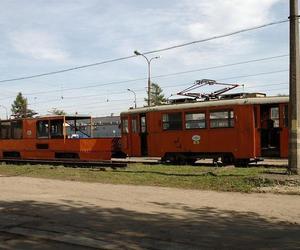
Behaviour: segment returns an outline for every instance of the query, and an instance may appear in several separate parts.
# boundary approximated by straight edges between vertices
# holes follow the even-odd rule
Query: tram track
[[[34,165],[50,165],[57,166],[62,165],[66,167],[70,167],[91,168],[113,168],[111,169],[120,168],[126,168],[130,164],[137,164],[158,165],[156,164],[175,165],[171,163],[162,163],[159,157],[129,157],[127,158],[113,158],[110,160],[97,161],[93,161],[73,159],[57,159],[53,160],[47,159],[30,159],[10,158],[6,158],[0,159],[0,163],[14,164],[19,165],[27,164]],[[260,161],[251,163],[247,167],[255,167],[278,168],[287,168],[288,164],[288,159],[268,158],[264,158]],[[212,159],[200,159],[195,162],[192,166],[206,166],[210,167],[212,166],[216,166]],[[234,165],[218,165],[218,167],[234,167]]]
[[[127,162],[106,161],[87,161],[68,159],[51,160],[41,159],[24,159],[2,158],[4,159],[0,159],[0,163],[2,163],[20,165],[28,164],[33,165],[51,165],[55,166],[60,165],[67,167],[74,167],[74,168],[78,167],[83,168],[96,168],[94,169],[110,168],[114,169],[119,168],[124,168],[128,166]]]
[[[97,169],[110,168],[114,169],[121,168],[126,168],[130,164],[146,164],[151,165],[162,164],[160,159],[151,157],[131,157],[126,159],[116,158],[112,158],[111,160],[99,161],[86,161],[74,159],[58,159],[54,160],[40,159],[28,159],[6,158],[0,159],[0,163],[20,165],[28,164],[33,165],[50,165],[57,166],[61,165],[66,167],[70,167],[77,168],[75,167],[86,168],[93,168]],[[249,167],[255,167],[278,168],[287,168],[288,164],[287,160],[283,159],[267,158],[262,161],[255,163],[250,164]],[[200,160],[193,164],[195,166],[215,166],[211,159],[203,159],[205,160]],[[231,165],[226,166],[230,167]]]

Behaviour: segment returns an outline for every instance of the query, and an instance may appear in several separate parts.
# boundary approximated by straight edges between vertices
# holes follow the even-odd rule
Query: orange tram
[[[81,161],[97,161],[110,160],[112,155],[117,148],[120,138],[93,138],[92,133],[92,124],[90,116],[79,116],[50,116],[12,120],[4,120],[0,121],[0,159],[20,159],[43,160],[48,160],[69,159]]]
[[[245,166],[254,161],[258,161],[263,157],[273,157],[288,158],[288,97],[284,96],[270,97],[258,94],[245,94],[241,97],[225,99],[225,97],[220,99],[196,102],[171,104],[133,109],[121,113],[122,137],[122,150],[129,156],[138,156],[161,157],[163,162],[184,163],[192,163],[201,158],[211,158],[216,162],[225,164],[234,164],[238,166]]]

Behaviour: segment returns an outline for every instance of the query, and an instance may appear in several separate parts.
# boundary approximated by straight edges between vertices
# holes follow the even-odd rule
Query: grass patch
[[[89,182],[109,183],[114,184],[122,184],[145,185],[167,187],[172,187],[188,189],[196,189],[226,191],[251,192],[257,187],[274,185],[273,181],[261,181],[259,176],[265,172],[266,168],[221,168],[193,166],[177,166],[155,165],[133,164],[129,164],[128,168],[115,170],[108,169],[104,171],[92,169],[78,168],[70,168],[39,165],[26,165],[22,166],[18,165],[0,165],[0,175],[9,176],[23,176],[54,179],[65,180]]]

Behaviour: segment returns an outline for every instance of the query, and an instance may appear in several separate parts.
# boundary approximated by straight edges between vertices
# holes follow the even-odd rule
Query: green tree
[[[58,108],[53,108],[50,112],[50,114],[55,115],[66,115],[66,112],[64,110],[56,109]]]
[[[12,116],[15,118],[23,118],[32,117],[37,114],[36,112],[28,108],[28,103],[27,98],[23,97],[22,93],[20,92],[19,92],[15,100],[11,106],[11,108]]]
[[[155,83],[151,83],[151,88],[150,101],[151,105],[161,105],[167,102],[167,100],[164,95],[163,92],[162,88],[157,84]],[[148,105],[148,98],[145,98],[145,101]],[[148,95],[148,90],[147,92],[147,97]]]

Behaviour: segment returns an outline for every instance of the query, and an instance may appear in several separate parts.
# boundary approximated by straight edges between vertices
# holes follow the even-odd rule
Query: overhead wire
[[[264,75],[276,74],[279,73],[286,72],[289,70],[285,69],[283,70],[272,71],[266,72],[262,72],[254,74],[243,75],[239,76],[235,76],[219,79],[216,80],[219,81],[234,79],[242,78],[259,76]],[[164,88],[176,87],[185,86],[189,84],[190,83],[183,83],[183,84],[169,85],[161,86]],[[34,103],[28,105],[34,105],[44,103],[53,102],[61,100],[62,99],[52,99],[50,100],[46,100],[42,102]],[[101,94],[103,95],[90,95],[86,96],[87,97],[98,97],[105,96],[105,94]],[[63,99],[72,99],[76,98],[75,96],[73,97],[66,97]],[[126,92],[125,90],[123,91],[113,93],[115,94],[119,93],[120,94]],[[80,95],[82,96],[77,96],[77,98],[84,98],[85,96],[84,96]],[[139,90],[134,90],[137,92],[142,91],[145,89],[141,89]],[[110,94],[112,94],[111,92]]]
[[[105,101],[95,102],[83,104],[80,105],[80,107],[89,108],[89,110],[93,109],[102,110],[107,110],[107,107],[99,107],[94,105],[109,104],[110,106],[112,102],[117,102],[120,104],[124,103],[125,104],[133,100],[131,99],[133,98],[127,98],[125,99],[116,99]],[[69,110],[68,109],[76,110],[76,106],[72,105],[66,105],[68,106],[62,105],[58,107],[60,108]],[[262,87],[278,86],[279,85],[288,85],[288,83],[274,83],[272,84],[264,84]],[[288,90],[288,88],[284,87],[286,88],[282,88],[268,89],[268,92],[271,92],[281,90]],[[246,87],[247,89],[256,88],[256,89],[261,87],[259,83],[255,86],[252,86]],[[120,110],[120,107],[116,107],[118,108],[110,108],[109,111],[113,111]],[[145,99],[143,98],[137,98],[137,101],[141,101]]]
[[[214,66],[196,69],[193,70],[174,72],[175,73],[163,74],[150,77],[153,79],[166,77],[179,75],[182,74],[186,74],[203,71],[233,66],[241,65],[256,62],[271,60],[286,57],[290,55],[288,54],[283,54],[279,55],[268,57],[261,58],[233,63]],[[67,91],[84,89],[100,87],[111,85],[115,85],[123,83],[136,82],[136,81],[147,80],[147,79],[148,78],[144,77],[142,78],[138,78],[125,80],[115,81],[105,83],[93,84],[85,86],[79,87],[64,88],[63,91]],[[44,91],[40,91],[28,93],[24,93],[25,96],[36,95],[47,93],[53,93],[60,92],[62,91],[61,87],[60,89]],[[9,98],[13,98],[16,96],[10,96],[8,97],[0,98],[0,100],[9,99]],[[69,85],[65,83],[64,85]]]
[[[289,21],[288,19],[284,19],[282,20],[276,21],[256,26],[239,30],[224,34],[202,39],[184,43],[175,45],[168,47],[149,51],[143,52],[144,55],[149,54],[157,53],[179,48],[196,44],[209,41],[227,37],[235,35],[246,32],[264,28],[267,27],[284,23]],[[41,77],[68,72],[85,68],[87,68],[101,65],[120,61],[127,60],[139,56],[137,55],[128,55],[130,56],[126,56],[113,59],[110,59],[99,62],[83,65],[60,70],[54,71],[38,74],[28,76],[18,77],[7,79],[0,80],[0,83],[10,82],[36,78]]]
[[[184,74],[191,73],[208,70],[221,68],[234,66],[251,63],[275,59],[289,56],[289,54],[283,54],[281,55],[280,55],[269,57],[244,61],[233,63],[222,65],[215,66],[198,69],[193,70],[183,71],[175,73],[159,75],[153,77],[151,78],[156,78],[170,76]]]
[[[242,78],[257,76],[265,75],[274,74],[286,72],[290,71],[287,69],[282,69],[284,70],[280,70],[265,72],[258,73],[256,74],[252,74],[239,76],[229,77],[218,79],[216,80],[219,81],[228,80]]]
[[[94,105],[97,104],[101,104],[110,103],[108,102],[96,102],[92,103],[88,103],[87,105],[80,105],[86,108],[92,109],[103,110],[107,110],[107,107],[98,107]],[[120,102],[126,104],[124,103],[128,103],[128,101],[132,101],[132,99],[120,99],[116,100],[112,100],[112,102]],[[270,92],[281,90],[287,90],[287,88],[277,88],[273,89],[269,89],[268,91],[272,91]],[[121,110],[123,109],[120,107],[115,107],[117,108],[110,109],[110,111]],[[74,106],[62,106],[63,110],[64,109],[74,108]],[[280,84],[270,84],[272,85],[267,85],[269,86],[278,85]],[[145,100],[142,98],[137,98],[137,100]],[[284,83],[279,83],[282,84]]]
[[[166,48],[145,52],[142,54],[148,54],[165,51],[186,46],[198,43],[212,40],[237,34],[244,32],[262,28],[273,25],[283,23],[289,20],[282,20],[280,21],[274,22],[254,27],[233,32],[226,34],[195,41],[182,44],[176,45]],[[136,57],[136,55],[131,56],[123,57],[104,61],[86,65],[65,69],[57,71],[51,72],[35,75],[24,77],[10,79],[0,80],[0,84],[1,83],[12,81],[22,80],[45,76],[52,74],[56,74],[78,69],[90,67],[117,61],[121,60],[125,60],[131,58]],[[198,69],[178,72],[173,73],[154,76],[151,78],[156,78],[165,77],[196,72],[199,71],[219,68],[232,66],[236,65],[273,59],[288,56],[288,54],[264,58],[263,58],[234,63]],[[73,90],[80,89],[91,88],[114,84],[118,84],[136,81],[144,80],[147,78],[138,78],[136,79],[128,79],[130,80],[112,82],[100,84],[87,86],[70,88],[63,89],[63,91]],[[220,79],[218,80],[228,80],[237,78],[241,78],[254,76],[271,74],[280,73],[288,70],[278,70],[276,71],[267,72],[263,72],[256,74],[246,75]],[[34,95],[44,93],[49,93],[49,91],[41,91],[39,92],[30,93],[27,95]],[[54,90],[51,92],[57,92],[62,90]],[[178,85],[174,85],[169,87],[180,86]],[[113,101],[119,101],[117,100],[110,100]],[[7,97],[3,99],[10,98]]]
[[[80,107],[94,107],[98,109],[102,109],[93,105],[97,104],[109,104],[109,106],[111,102],[128,101],[126,102],[133,100],[128,98],[127,98],[125,99],[114,99],[106,101],[98,101],[84,104],[80,104]],[[273,84],[267,84],[263,86],[269,86],[267,87],[274,86],[282,85],[286,85],[289,83],[277,83]],[[75,104],[72,105],[64,106],[65,105],[59,106],[64,109],[67,108],[72,108],[77,107],[73,105]],[[259,87],[258,88],[261,86],[250,86],[252,87],[247,87],[247,89],[255,88]],[[137,100],[144,100],[144,98],[137,98]],[[268,91],[273,91],[273,89],[268,89]],[[289,89],[287,88],[280,88],[283,89]],[[102,108],[105,109],[107,109],[107,107]],[[240,87],[242,87],[241,85]],[[275,90],[277,90],[276,88]],[[91,104],[92,106],[90,106]]]
[[[80,99],[84,98],[93,97],[101,97],[106,95],[104,94],[92,94],[94,95],[89,95],[73,96],[67,97],[69,96],[64,97],[64,100],[75,99],[80,98]],[[277,85],[284,85],[289,83],[281,83],[269,84],[265,84],[262,86],[258,86],[261,84],[256,83],[256,85],[254,86],[243,86],[248,89],[256,88],[267,87]],[[31,103],[27,104],[32,106],[35,105],[40,104],[53,102],[57,102],[61,100],[60,98],[55,98],[57,99],[51,99],[39,102]],[[180,84],[173,85],[175,84],[170,85],[166,85],[162,86],[164,90],[165,89],[177,87],[185,86],[191,83],[180,83]],[[124,91],[114,92],[109,93],[111,94],[123,94],[127,92],[126,90],[122,90]],[[138,89],[134,89],[135,92],[140,92],[145,91],[145,88],[142,88]],[[108,103],[110,101],[109,99]]]
[[[97,107],[93,105],[91,106],[87,106],[88,104],[86,105],[82,105],[86,108],[89,108],[89,110],[97,109],[98,111],[107,110],[107,107]],[[121,111],[126,109],[122,109],[119,107],[115,107],[117,108],[110,108],[109,110],[111,114],[111,111]],[[132,101],[132,99],[121,99],[119,100],[112,100],[115,101],[121,101],[125,103],[128,103],[128,101]],[[269,89],[269,91],[271,91],[286,90],[286,88],[277,88],[273,89]],[[74,110],[74,106],[70,106],[66,107],[60,107],[66,109],[68,109],[73,108],[72,110]],[[97,114],[97,116],[105,116],[108,114],[106,113],[100,113],[102,114]],[[137,100],[143,100],[143,98],[137,98]],[[285,83],[279,83],[281,84],[285,84]],[[276,85],[278,84],[274,84],[272,85]],[[103,103],[107,103],[105,102],[101,102]],[[97,103],[97,104],[101,104],[101,103]],[[270,86],[269,84],[268,86]]]

